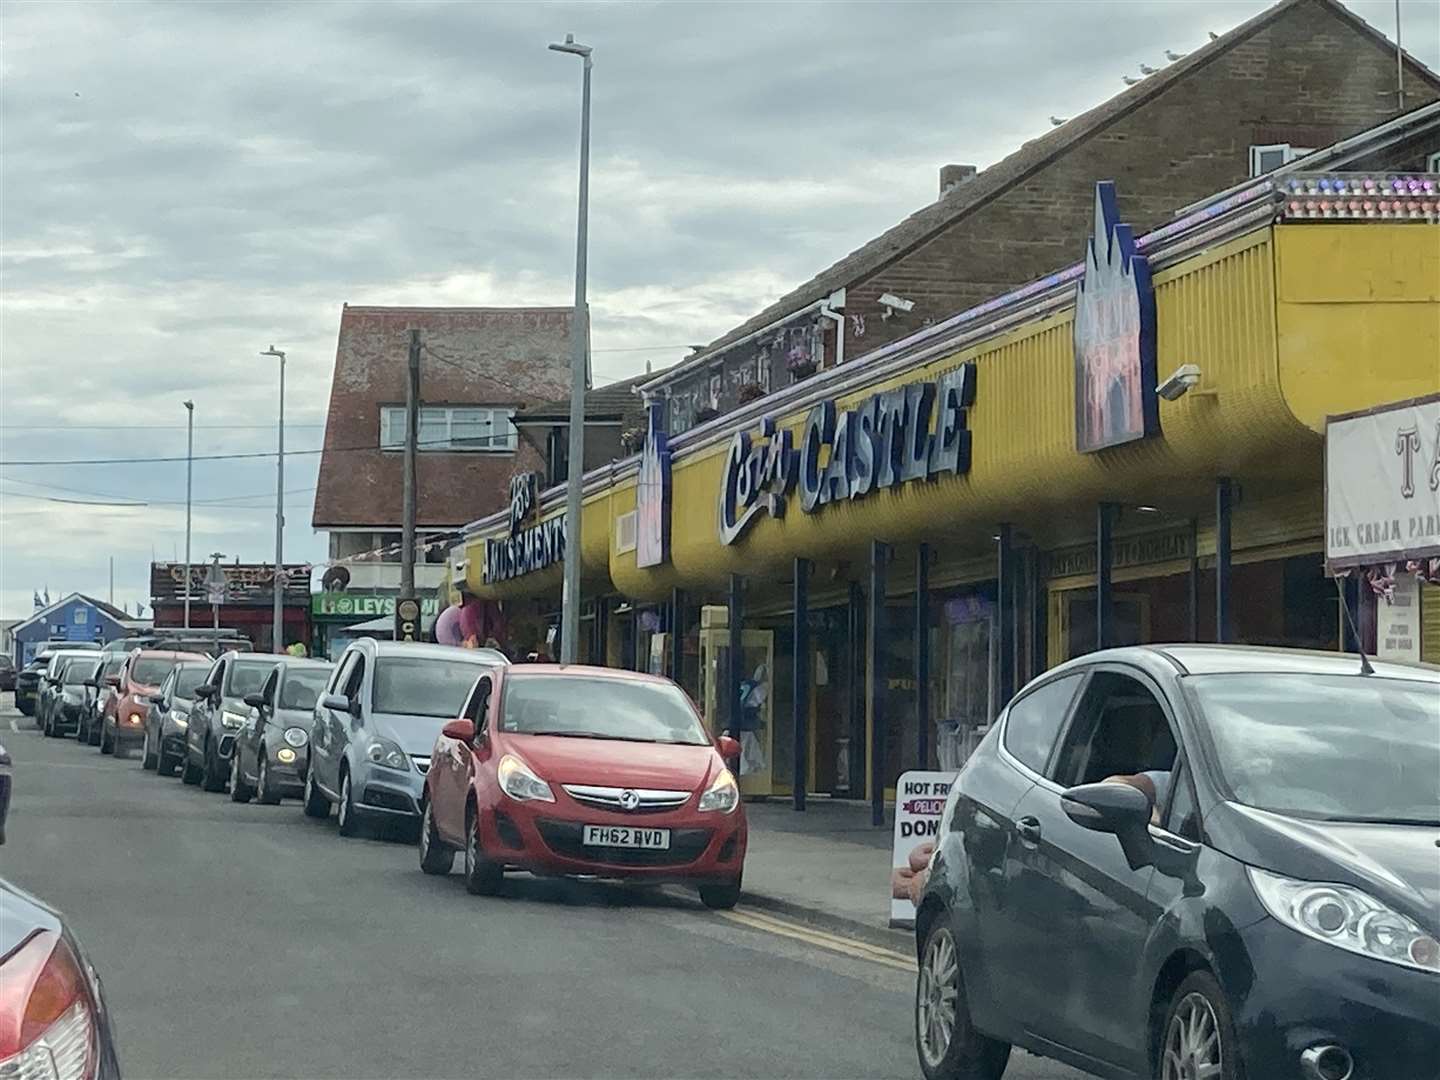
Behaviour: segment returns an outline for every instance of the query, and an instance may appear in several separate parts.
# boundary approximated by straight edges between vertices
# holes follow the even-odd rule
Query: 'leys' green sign
[[[386,595],[330,592],[312,594],[312,614],[319,616],[353,616],[363,618],[391,616],[395,613],[396,597]],[[426,616],[436,616],[439,607],[437,597],[419,597],[422,614]]]

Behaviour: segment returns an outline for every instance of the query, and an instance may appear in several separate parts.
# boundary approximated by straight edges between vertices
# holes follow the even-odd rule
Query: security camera
[[[896,311],[908,313],[914,308],[914,301],[902,298],[888,292],[880,295],[879,302],[886,309],[882,316],[882,320],[889,320]]]
[[[1156,387],[1157,394],[1168,401],[1178,400],[1199,383],[1201,376],[1201,369],[1197,364],[1187,363],[1178,368]]]

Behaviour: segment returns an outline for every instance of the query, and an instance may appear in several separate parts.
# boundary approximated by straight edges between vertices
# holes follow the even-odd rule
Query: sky
[[[28,616],[34,591],[85,592],[132,606],[148,599],[148,562],[184,557],[186,398],[195,401],[195,455],[269,455],[195,464],[192,553],[253,562],[273,559],[278,370],[268,346],[286,350],[286,561],[323,562],[326,539],[309,525],[341,304],[560,305],[572,303],[580,61],[545,49],[569,31],[594,48],[589,282],[596,380],[607,382],[679,360],[937,196],[939,167],[949,161],[984,166],[1124,88],[1121,78],[1191,49],[1267,7],[1263,0],[869,3],[129,3],[0,3],[0,619]],[[1403,0],[1403,39],[1419,60],[1440,69],[1440,0]],[[1393,36],[1392,0],[1352,0],[1350,9]],[[179,461],[69,465],[21,463],[160,457]]]

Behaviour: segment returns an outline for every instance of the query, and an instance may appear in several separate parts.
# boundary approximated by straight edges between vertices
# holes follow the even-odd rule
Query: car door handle
[[[1032,816],[1028,816],[1018,820],[1016,828],[1022,842],[1029,846],[1034,846],[1038,844],[1041,838],[1041,825],[1038,819]]]

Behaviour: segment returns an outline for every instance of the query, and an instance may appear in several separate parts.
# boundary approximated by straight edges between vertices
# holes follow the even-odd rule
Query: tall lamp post
[[[284,517],[283,513],[284,479],[284,402],[285,352],[271,346],[259,355],[279,358],[279,391],[275,555],[273,590],[273,640],[272,651],[277,654],[284,652],[282,607],[285,580],[283,566],[283,539]]]
[[[584,465],[584,397],[587,381],[588,311],[586,303],[589,147],[592,47],[576,43],[572,34],[567,34],[564,43],[548,45],[550,50],[580,56],[583,64],[578,217],[574,313],[572,321],[572,376],[569,429],[560,659],[562,663],[575,663],[578,657],[581,549],[581,508]]]
[[[186,399],[183,403],[187,411],[187,454],[186,487],[185,550],[184,607],[183,625],[185,629],[191,628],[191,532],[193,453],[193,427],[194,401]]]

